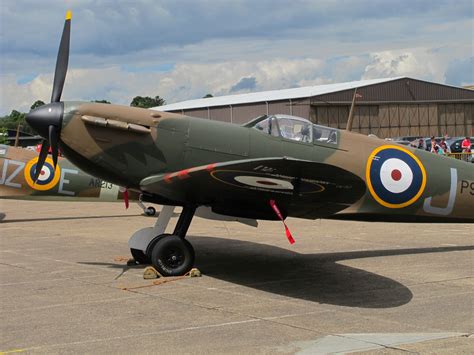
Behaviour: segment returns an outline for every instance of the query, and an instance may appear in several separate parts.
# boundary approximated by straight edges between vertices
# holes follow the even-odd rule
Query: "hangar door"
[[[395,104],[359,105],[355,107],[353,126],[353,131],[365,134],[374,134],[381,138],[405,136],[441,136],[447,134],[452,137],[456,136],[473,135],[474,113],[474,104],[468,103],[441,104],[435,103]],[[341,129],[346,128],[350,105],[311,105],[310,118],[312,122]]]

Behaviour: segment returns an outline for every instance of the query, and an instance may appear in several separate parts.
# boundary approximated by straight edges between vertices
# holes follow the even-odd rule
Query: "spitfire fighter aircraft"
[[[56,168],[53,167],[53,162],[51,158],[46,158],[39,176],[35,182],[33,178],[38,158],[34,152],[30,150],[0,144],[0,199],[5,199],[71,201],[112,202],[123,201],[128,208],[128,201],[135,201],[142,208],[145,215],[150,216],[155,215],[156,211],[154,207],[144,205],[141,201],[140,194],[134,191],[126,192],[123,188],[85,173],[63,158],[59,158]]]
[[[343,218],[357,220],[441,222],[474,223],[474,165],[355,133],[317,125],[305,119],[286,115],[263,115],[242,126],[170,113],[116,105],[84,102],[62,102],[60,98],[66,75],[69,51],[70,18],[67,14],[57,60],[51,103],[31,111],[26,120],[45,139],[33,179],[37,178],[45,159],[48,147],[52,149],[54,167],[56,163],[58,147],[71,162],[90,174],[140,193],[150,202],[183,208],[173,233],[154,235],[152,229],[136,232],[141,241],[135,244],[143,262],[150,262],[162,275],[181,275],[188,271],[194,264],[194,250],[185,237],[197,207],[206,205],[213,213],[250,219],[281,220],[290,217],[311,219],[326,218]],[[294,239],[285,224],[285,231],[291,244]]]

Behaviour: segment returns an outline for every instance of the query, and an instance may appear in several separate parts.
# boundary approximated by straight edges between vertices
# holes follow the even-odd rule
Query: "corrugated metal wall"
[[[359,88],[357,92],[362,95],[361,101],[368,102],[398,102],[431,101],[443,101],[447,100],[454,101],[467,100],[471,101],[474,100],[474,91],[445,85],[406,78],[395,80],[379,84],[372,85]],[[319,102],[325,101],[330,102],[336,101],[339,102],[352,102],[353,90],[347,90],[323,95],[317,97]]]
[[[204,118],[208,118],[208,109],[206,108],[197,108],[199,109],[173,111],[173,112],[180,113],[181,113],[188,116],[195,117]]]
[[[211,109],[209,109],[209,115],[211,120],[216,120],[220,121],[229,122],[231,121],[231,112],[230,107],[226,107],[224,106],[222,107],[215,107]]]
[[[381,138],[404,136],[441,136],[447,134],[452,137],[456,136],[473,135],[473,119],[474,104],[466,103],[462,104],[397,104],[375,105],[360,105],[355,108],[353,124],[353,130],[365,134],[374,134]],[[346,105],[313,105],[310,117],[312,122],[338,128],[345,128],[350,106]]]
[[[237,124],[241,124],[245,123],[249,121],[253,118],[266,114],[267,112],[266,103],[256,103],[258,104],[237,105],[232,107],[232,122]]]
[[[353,125],[353,130],[365,134],[374,134],[382,138],[401,136],[438,136],[446,134],[454,136],[474,135],[473,129],[474,121],[474,91],[412,79],[403,78],[384,83],[359,88],[357,92],[363,97],[357,99]],[[191,116],[242,124],[262,114],[291,114],[309,119],[313,122],[328,126],[344,129],[347,123],[347,119],[353,94],[353,89],[309,98],[253,103],[230,106],[195,108],[197,109],[173,111]]]

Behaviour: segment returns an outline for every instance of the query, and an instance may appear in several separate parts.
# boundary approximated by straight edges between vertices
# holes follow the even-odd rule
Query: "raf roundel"
[[[211,176],[215,179],[221,182],[229,185],[247,189],[265,191],[279,191],[283,193],[291,193],[294,191],[295,187],[290,178],[284,179],[261,173],[247,171],[229,170],[216,170],[211,172]],[[303,194],[324,192],[325,188],[319,184],[312,182],[301,180],[303,181],[299,181],[298,189],[298,193]]]
[[[369,191],[373,198],[380,204],[389,208],[402,208],[411,205],[420,197],[424,190],[426,185],[426,172],[420,160],[411,152],[404,148],[392,145],[386,145],[376,148],[371,154],[367,162],[366,171],[366,180]]]
[[[36,190],[43,191],[49,190],[56,186],[60,178],[60,170],[59,163],[56,167],[56,171],[54,168],[53,161],[48,157],[45,162],[43,166],[40,174],[35,184],[34,177],[34,172],[36,168],[38,157],[37,157],[30,160],[26,165],[24,171],[25,180],[30,187]]]

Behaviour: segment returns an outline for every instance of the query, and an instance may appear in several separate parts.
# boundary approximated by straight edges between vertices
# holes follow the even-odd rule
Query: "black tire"
[[[150,206],[145,209],[145,215],[150,216],[155,216],[156,212],[156,209],[154,207]]]
[[[131,248],[130,251],[133,258],[138,264],[144,264],[142,265],[150,264],[150,260],[142,250],[136,249]]]
[[[166,236],[158,240],[151,251],[151,263],[160,274],[164,276],[180,276],[185,274],[190,271],[194,264],[195,255],[192,245],[186,240],[174,235]]]
[[[145,254],[150,261],[151,264],[151,259],[152,251],[157,242],[161,239],[168,236],[172,236],[170,235],[172,234],[164,233],[153,238],[148,245],[146,250]]]

